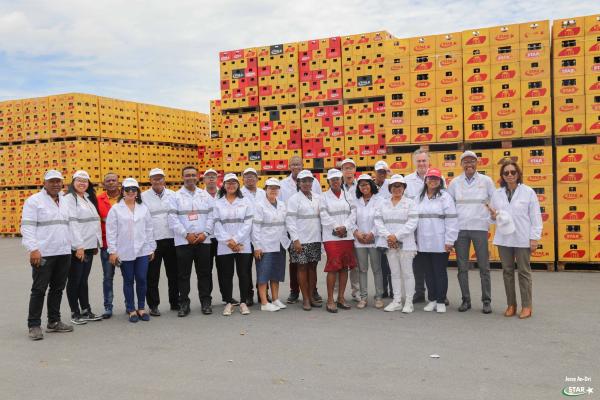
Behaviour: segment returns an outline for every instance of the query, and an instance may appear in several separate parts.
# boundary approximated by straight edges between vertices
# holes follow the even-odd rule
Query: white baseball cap
[[[312,171],[307,170],[303,170],[298,174],[297,179],[309,178],[308,177],[315,179],[314,178],[314,177],[311,172]]]
[[[223,182],[226,182],[230,180],[234,180],[239,183],[238,177],[233,173],[229,173],[224,176]]]
[[[392,184],[399,183],[404,184],[405,186],[407,185],[403,176],[404,175],[399,174],[395,174],[389,179],[388,183],[388,187],[391,187]]]
[[[165,174],[163,170],[159,168],[152,168],[149,173],[149,177],[151,177],[156,175],[160,175],[165,176]]]
[[[368,174],[362,174],[358,177],[357,181],[366,180],[372,181],[374,179]]]
[[[61,172],[57,171],[58,170],[51,169],[46,172],[44,176],[44,180],[57,179],[65,180]]]
[[[270,186],[275,186],[280,187],[281,185],[280,180],[276,178],[268,178],[265,183],[265,187]]]
[[[122,187],[124,188],[131,187],[135,187],[139,189],[139,185],[137,181],[133,178],[127,178],[123,180]]]
[[[327,173],[327,180],[333,179],[334,178],[342,178],[343,176],[342,172],[340,170],[336,169],[329,169]]]
[[[350,163],[356,167],[356,165],[355,161],[349,158],[346,159],[345,159],[341,162],[340,166],[341,168],[344,164],[349,163]]]
[[[464,158],[468,157],[472,157],[476,159],[477,160],[478,158],[476,154],[472,151],[468,150],[464,152],[463,152],[461,156],[460,157],[461,162]]]
[[[247,174],[248,173],[252,173],[256,175],[257,177],[258,175],[257,171],[253,168],[249,167],[250,168],[246,168],[243,172],[242,176]]]
[[[76,178],[88,180],[88,181],[90,180],[90,176],[89,175],[86,171],[82,170],[77,170],[73,175],[73,180],[77,179]]]
[[[211,169],[206,170],[204,173],[204,175],[206,175],[212,173],[216,175],[218,175],[217,171],[211,168]]]
[[[375,168],[374,166],[375,171],[382,170],[382,169],[387,171],[388,170],[389,170],[388,164],[385,161],[381,160],[377,162],[376,161]]]

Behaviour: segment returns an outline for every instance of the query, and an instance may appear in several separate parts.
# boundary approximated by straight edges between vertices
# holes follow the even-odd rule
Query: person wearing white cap
[[[379,189],[378,197],[389,198],[390,194],[388,188],[389,181],[387,178],[390,171],[388,164],[383,160],[379,160],[381,161],[377,161],[374,167],[375,173],[375,177],[374,181]]]
[[[298,156],[292,156],[289,161],[290,175],[281,181],[281,187],[278,199],[283,201],[287,204],[289,199],[298,192],[298,188],[297,177],[303,167],[302,159]],[[289,268],[290,274],[290,294],[287,300],[287,304],[293,304],[297,302],[299,297],[299,285],[297,279],[297,265],[290,260]],[[313,179],[311,189],[311,193],[319,195],[323,192],[317,179]],[[315,288],[314,298],[322,300]]]
[[[498,248],[503,270],[503,276],[508,306],[504,315],[509,318],[516,314],[517,303],[514,273],[516,264],[518,271],[522,310],[519,315],[520,319],[530,318],[532,314],[532,278],[530,260],[531,253],[535,252],[542,234],[543,226],[539,203],[536,193],[528,186],[522,183],[522,175],[521,170],[515,161],[508,159],[503,162],[500,172],[501,187],[495,190],[489,207],[492,220],[496,220],[497,226],[493,242]]]
[[[348,158],[343,160],[340,164],[340,168],[343,175],[343,181],[342,188],[354,201],[356,198],[357,182],[355,178],[356,170],[356,164],[353,159]]]
[[[72,241],[71,245],[72,251],[71,264],[66,289],[67,296],[71,310],[71,322],[76,325],[84,324],[88,321],[95,321],[103,319],[101,315],[97,316],[92,312],[89,300],[88,280],[92,265],[94,255],[98,254],[98,249],[103,247],[102,233],[95,189],[87,172],[81,170],[74,173],[72,182],[68,187],[68,194],[64,196],[65,205],[69,214],[69,225]]]
[[[447,267],[449,253],[453,247],[458,235],[458,227],[456,210],[453,198],[443,189],[443,178],[441,173],[438,169],[430,168],[425,175],[425,186],[417,199],[417,208],[419,215],[419,220],[417,230],[417,238],[418,252],[414,262],[417,267],[424,269],[429,303],[423,309],[428,312],[435,311],[442,313],[446,312],[446,299],[448,286]]]
[[[214,231],[214,200],[207,192],[198,188],[198,170],[192,166],[187,166],[182,169],[183,186],[170,199],[171,210],[168,216],[169,227],[173,230],[178,272],[177,287],[179,292],[178,307],[178,317],[186,317],[190,312],[190,282],[193,264],[194,265],[197,279],[197,287],[202,313],[207,315],[212,313],[212,285],[211,236]]]
[[[286,255],[285,251],[291,243],[287,233],[286,224],[286,207],[284,202],[277,199],[280,188],[280,181],[275,178],[268,178],[265,184],[266,197],[256,199],[252,231],[252,240],[257,269],[257,280],[259,299],[262,311],[276,311],[287,308],[285,304],[279,300],[279,284],[285,280]],[[267,284],[270,285],[273,302],[269,303],[267,293]]]
[[[253,208],[241,193],[239,180],[234,173],[225,174],[223,185],[219,191],[219,198],[215,203],[214,213],[215,223],[214,233],[218,241],[217,256],[220,260],[220,266],[223,271],[223,281],[227,304],[222,315],[231,316],[234,306],[232,299],[234,268],[238,275],[240,298],[240,314],[245,315],[250,313],[247,303],[249,292],[249,273],[247,266],[252,256],[251,249],[251,235],[253,215]]]
[[[379,189],[369,174],[361,174],[358,179],[358,183],[355,195],[357,199],[355,200],[356,212],[356,223],[357,227],[354,233],[354,245],[358,261],[359,279],[359,287],[360,293],[357,308],[362,309],[366,307],[368,303],[368,270],[370,265],[374,279],[375,291],[375,304],[376,308],[383,308],[383,303],[382,299],[383,293],[383,278],[381,268],[381,253],[376,246],[376,229],[374,221],[378,205],[383,198],[377,196]]]
[[[63,176],[59,171],[50,170],[45,173],[43,190],[26,199],[22,210],[21,225],[22,243],[29,253],[29,262],[32,268],[32,284],[29,305],[28,323],[29,337],[33,340],[43,340],[43,333],[41,329],[41,319],[45,296],[48,289],[47,311],[48,315],[47,332],[64,332],[73,331],[73,326],[61,323],[60,306],[63,292],[69,272],[71,255],[71,235],[69,229],[69,217],[61,191],[63,186]]]
[[[334,313],[339,309],[350,309],[344,298],[345,290],[348,278],[348,270],[354,269],[357,265],[354,249],[353,233],[356,227],[356,209],[353,199],[342,188],[342,172],[337,169],[328,169],[327,178],[330,188],[320,198],[319,204],[323,243],[327,256],[327,262],[324,270],[327,274],[327,291],[328,297],[326,307],[327,311]],[[334,287],[337,279],[338,283],[338,291],[337,302],[334,302]],[[321,306],[319,302],[314,302],[312,306]]]
[[[161,316],[159,308],[160,301],[159,286],[161,266],[164,259],[165,268],[168,284],[168,296],[171,309],[177,309],[179,299],[177,259],[173,230],[169,227],[168,218],[171,208],[171,197],[175,196],[175,192],[166,188],[164,171],[159,168],[153,168],[149,173],[151,188],[143,192],[141,196],[145,205],[149,208],[153,223],[153,231],[156,247],[153,260],[148,264],[147,291],[146,297],[151,316]]]
[[[244,197],[253,208],[258,200],[265,198],[265,190],[257,187],[258,177],[257,171],[253,168],[246,168],[242,173],[243,184],[241,191]],[[253,299],[254,297],[254,293],[252,277],[252,269],[253,258],[251,257],[247,266],[249,281],[247,305],[251,307],[254,303]],[[252,253],[254,250],[252,247]],[[258,299],[259,303],[260,299]]]
[[[380,201],[377,208],[375,219],[375,224],[377,232],[377,246],[386,249],[386,255],[391,271],[393,294],[393,301],[386,306],[384,310],[390,312],[401,310],[405,313],[410,313],[414,311],[413,304],[414,289],[413,260],[417,252],[417,248],[414,234],[419,220],[417,207],[414,201],[404,195],[407,186],[403,175],[392,175],[388,187],[391,193],[391,198]],[[401,276],[404,283],[404,307],[402,303],[402,293]]]
[[[459,234],[455,244],[458,272],[458,279],[462,295],[462,303],[459,308],[458,312],[464,312],[471,308],[471,301],[468,278],[470,244],[473,243],[478,264],[481,282],[481,300],[483,304],[482,312],[488,314],[492,312],[491,305],[491,283],[488,244],[488,235],[490,223],[489,211],[487,207],[495,190],[494,184],[491,177],[477,173],[477,155],[471,151],[465,151],[460,158],[464,173],[451,181],[448,188],[448,192],[455,201],[458,216]]]
[[[312,191],[314,178],[311,172],[303,169],[297,176],[299,191],[290,198],[286,204],[287,208],[286,223],[292,244],[290,248],[290,263],[297,264],[297,279],[303,299],[303,307],[304,311],[310,311],[313,305],[317,305],[317,301],[314,297],[317,282],[316,267],[321,258],[321,226],[319,208],[320,196]]]
[[[140,320],[149,321],[150,317],[145,310],[145,302],[147,287],[148,262],[152,260],[156,245],[153,233],[153,224],[150,210],[143,203],[138,182],[132,178],[123,179],[120,201],[110,209],[106,223],[106,234],[108,245],[109,260],[111,264],[120,267],[123,278],[123,289],[126,307],[126,311],[129,316],[129,322],[135,323]],[[135,294],[137,294],[137,308],[135,302]]]
[[[216,200],[219,188],[217,183],[218,175],[217,171],[213,169],[209,169],[204,172],[203,177],[204,189],[212,198]]]

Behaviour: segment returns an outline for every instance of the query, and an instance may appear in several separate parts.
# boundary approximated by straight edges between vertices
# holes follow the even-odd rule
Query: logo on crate
[[[564,37],[577,36],[579,33],[581,29],[581,28],[577,26],[578,27],[568,27],[564,28],[559,32],[558,37]]]
[[[530,90],[526,93],[524,97],[527,98],[544,97],[547,91],[547,89],[545,88],[541,88],[537,89],[534,89]]]
[[[272,56],[279,55],[283,53],[283,45],[281,44],[277,44],[279,45],[274,45],[270,46],[270,49],[269,54]]]
[[[477,35],[479,36],[474,36],[470,38],[469,39],[466,43],[467,46],[470,46],[481,45],[485,43],[487,38],[485,35]]]
[[[373,82],[372,77],[372,75],[366,75],[364,76],[358,76],[357,79],[357,86],[360,87],[372,86]]]
[[[235,79],[241,79],[245,77],[245,69],[237,69],[232,71],[232,78]]]
[[[570,124],[567,124],[562,127],[561,127],[559,131],[562,133],[577,132],[581,131],[582,127],[582,123],[574,123]]]
[[[566,57],[577,56],[580,52],[581,48],[579,47],[570,47],[560,51],[558,55],[560,57]]]
[[[575,172],[568,172],[568,173],[561,177],[560,180],[561,183],[574,183],[579,182],[581,181],[583,177],[583,173]]]
[[[516,90],[514,89],[506,89],[508,90],[503,90],[496,94],[495,98],[497,99],[514,98],[516,95]]]
[[[526,135],[532,135],[544,133],[546,130],[546,125],[535,125],[526,129],[524,133]]]

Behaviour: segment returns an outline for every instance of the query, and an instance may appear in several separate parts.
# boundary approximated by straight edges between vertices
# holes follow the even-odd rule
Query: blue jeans
[[[108,252],[106,248],[102,248],[100,254],[101,261],[103,270],[103,284],[104,306],[104,310],[113,310],[113,282],[115,271],[115,267],[109,263],[109,256]]]
[[[135,291],[137,295],[138,305],[137,309],[144,309],[147,289],[147,276],[149,260],[149,256],[141,256],[132,261],[122,261],[120,268],[123,276],[123,291],[125,299],[126,309],[128,313],[136,310],[134,294],[134,281],[136,286]]]

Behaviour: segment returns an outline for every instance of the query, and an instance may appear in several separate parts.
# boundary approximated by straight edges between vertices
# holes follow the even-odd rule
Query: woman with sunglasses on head
[[[391,197],[380,201],[377,208],[374,222],[377,230],[377,246],[387,249],[386,254],[390,266],[393,295],[393,301],[386,306],[384,311],[391,312],[400,310],[404,313],[410,313],[414,312],[413,297],[415,293],[415,280],[413,272],[413,260],[417,253],[417,247],[415,241],[415,233],[419,220],[417,208],[414,200],[404,195],[407,185],[405,178],[401,175],[393,175],[389,181],[388,187]],[[401,276],[404,283],[404,307],[402,303],[402,295]]]
[[[94,255],[98,254],[98,249],[103,246],[101,226],[98,211],[98,204],[94,187],[87,172],[81,170],[74,173],[72,182],[68,188],[68,193],[64,198],[69,214],[69,225],[72,241],[72,252],[71,263],[66,291],[71,311],[71,322],[75,325],[85,324],[89,321],[95,321],[103,319],[101,315],[96,315],[92,312],[89,302],[88,280]]]
[[[149,209],[143,204],[138,182],[132,178],[127,178],[123,180],[120,199],[109,211],[106,223],[106,234],[108,245],[109,261],[112,265],[120,266],[123,277],[123,289],[129,321],[136,324],[140,319],[148,322],[150,318],[145,309],[145,301],[147,289],[147,278],[148,264],[152,259],[156,244],[153,234],[153,223]],[[137,296],[137,310],[135,306],[134,283]]]
[[[230,316],[234,308],[232,299],[234,268],[238,275],[240,296],[240,314],[245,315],[251,314],[246,303],[249,295],[249,272],[247,267],[252,256],[251,241],[251,235],[253,215],[253,207],[242,194],[239,181],[236,175],[232,173],[227,173],[224,178],[223,185],[219,191],[219,199],[215,202],[214,215],[214,232],[218,241],[217,256],[220,261],[216,267],[222,269],[223,290],[227,303],[223,312],[223,316]]]
[[[307,170],[302,170],[297,177],[298,192],[290,197],[287,203],[286,223],[292,243],[290,250],[290,261],[298,265],[297,274],[300,289],[303,299],[303,310],[309,311],[315,306],[319,306],[318,302],[314,299],[313,294],[316,290],[316,266],[321,258],[321,226],[319,208],[320,196],[312,192],[312,187],[314,178],[311,172]]]
[[[508,307],[505,312],[505,317],[511,317],[515,315],[517,306],[514,272],[516,263],[518,274],[522,309],[519,315],[520,319],[530,318],[532,314],[532,281],[530,261],[530,256],[537,248],[542,232],[543,226],[539,202],[536,193],[528,186],[522,183],[522,173],[517,163],[507,158],[502,164],[500,172],[500,187],[493,194],[489,208],[492,220],[496,222],[497,226],[493,242],[497,246],[503,269],[503,275]]]
[[[444,189],[444,184],[441,172],[437,169],[429,168],[425,175],[425,183],[420,195],[416,198],[419,217],[417,229],[417,243],[418,251],[415,261],[418,268],[425,268],[425,278],[429,303],[424,307],[424,311],[430,312],[435,310],[439,313],[446,313],[445,301],[448,287],[448,277],[447,272],[448,256],[458,236],[458,230],[457,215],[454,200]]]

